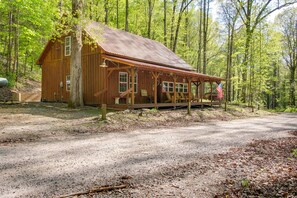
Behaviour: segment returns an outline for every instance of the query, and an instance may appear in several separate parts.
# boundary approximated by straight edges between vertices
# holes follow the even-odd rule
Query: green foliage
[[[8,78],[11,86],[15,86],[15,80],[20,77],[31,77],[32,71],[40,67],[36,67],[35,63],[46,43],[52,34],[55,18],[55,14],[57,11],[56,1],[54,0],[45,1],[41,0],[2,0],[0,4],[0,11],[1,15],[0,22],[0,72],[1,75]],[[32,78],[37,77],[33,75]]]
[[[242,187],[246,188],[249,187],[250,183],[248,179],[243,179],[239,182],[241,182]]]
[[[158,113],[160,111],[156,108],[153,108],[149,110],[151,111],[149,112],[154,113]]]
[[[292,153],[293,157],[297,158],[297,148],[296,148],[292,150]]]
[[[57,40],[62,35],[71,32],[71,24],[76,22],[71,15],[71,0],[60,1],[56,0],[1,0],[0,7],[1,16],[0,21],[0,75],[9,78],[10,86],[14,86],[17,73],[14,64],[18,57],[19,63],[18,76],[25,78],[32,78],[40,80],[40,70],[35,63],[48,40],[52,37]],[[286,109],[291,102],[290,90],[291,86],[289,80],[290,72],[283,59],[283,55],[287,50],[283,44],[284,36],[278,29],[283,23],[273,24],[264,20],[255,28],[251,40],[250,53],[247,69],[244,60],[246,50],[245,42],[247,37],[246,28],[239,16],[235,24],[231,71],[231,100],[233,104],[242,104],[241,96],[243,86],[248,86],[247,100],[251,106],[252,100],[254,106],[263,106],[269,108]],[[228,24],[225,20],[224,15],[220,13],[220,18],[215,20],[210,16],[208,23],[206,56],[207,60],[206,69],[208,75],[226,77],[226,60],[228,49]],[[200,3],[193,1],[182,14],[177,43],[176,53],[197,70],[198,61],[199,27]],[[167,0],[166,22],[167,44],[164,40],[164,0],[153,0],[151,31],[151,39],[158,41],[169,47],[171,35],[175,36],[182,0],[177,0],[175,15],[173,15],[173,1]],[[130,32],[148,38],[148,26],[149,6],[148,1],[138,0],[129,0],[128,19]],[[107,25],[124,30],[125,28],[126,0],[108,1],[107,7],[108,13]],[[84,0],[84,18],[104,23],[106,13],[105,0]],[[8,69],[9,52],[8,41],[10,37],[12,43],[10,47],[11,55],[11,64]],[[14,40],[19,40],[19,48],[15,50]],[[15,19],[9,25],[9,13]],[[243,80],[243,74],[246,70],[248,79]],[[252,11],[259,11],[255,4]],[[291,112],[293,107],[286,110]],[[232,10],[229,3],[228,10]],[[256,20],[253,15],[252,21]],[[224,0],[218,3],[223,4]]]
[[[284,112],[292,113],[295,112],[296,114],[297,110],[297,107],[289,107],[285,109]]]
[[[16,77],[14,73],[10,73],[7,75],[4,73],[0,73],[0,75],[1,77],[5,77],[8,81],[8,87],[12,87],[11,88],[15,86],[15,77]]]

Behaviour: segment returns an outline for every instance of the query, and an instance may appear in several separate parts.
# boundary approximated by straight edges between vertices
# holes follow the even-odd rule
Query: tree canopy
[[[289,106],[296,106],[296,87],[297,19],[296,0],[281,0],[277,1],[269,0],[262,1],[250,0],[150,0],[84,0],[82,7],[82,20],[92,20],[104,23],[109,26],[117,28],[161,42],[188,62],[199,72],[226,78],[226,82],[224,88],[227,102],[242,103],[254,106],[264,106],[268,108],[285,108]],[[35,63],[48,40],[55,36],[59,35],[64,27],[61,20],[72,13],[72,0],[0,0],[0,75],[9,78],[10,82],[16,82],[23,78],[29,78],[40,79],[40,68]],[[277,11],[281,12],[274,23],[266,18]],[[213,18],[213,12],[217,12],[217,18]],[[11,87],[18,84],[12,83]]]

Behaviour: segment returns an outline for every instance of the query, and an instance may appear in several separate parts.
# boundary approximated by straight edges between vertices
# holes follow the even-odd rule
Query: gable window
[[[138,75],[139,74],[135,73],[134,78],[134,92],[137,93],[138,89]],[[129,79],[130,83],[129,81],[129,87],[132,88],[132,76],[130,76]]]
[[[119,72],[119,91],[120,93],[124,92],[128,90],[128,73],[126,72]]]
[[[66,91],[70,91],[70,75],[67,75],[66,78]]]
[[[65,48],[65,56],[70,56],[71,54],[71,36],[67,36],[66,38],[65,36],[65,44],[64,42]]]

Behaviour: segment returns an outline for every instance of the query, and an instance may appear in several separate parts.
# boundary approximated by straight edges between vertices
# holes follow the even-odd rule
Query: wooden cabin
[[[84,103],[87,105],[94,105],[107,104],[107,107],[120,109],[127,108],[144,108],[168,106],[184,106],[189,105],[218,104],[218,101],[214,101],[212,96],[209,102],[204,100],[204,92],[201,88],[198,94],[193,94],[191,90],[208,82],[211,86],[210,94],[214,91],[215,83],[220,83],[223,79],[218,77],[210,76],[194,72],[193,68],[169,49],[159,42],[136,35],[120,30],[111,28],[96,22],[89,22],[84,29],[82,56],[83,89]],[[42,101],[54,101],[67,102],[69,98],[71,84],[70,77],[71,35],[67,35],[62,37],[58,40],[49,41],[37,62],[42,68]]]

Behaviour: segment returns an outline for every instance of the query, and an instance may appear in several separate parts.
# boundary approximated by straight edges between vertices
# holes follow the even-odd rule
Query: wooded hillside
[[[224,85],[225,98],[230,102],[258,106],[264,106],[268,108],[279,108],[296,107],[296,103],[297,49],[297,10],[296,6],[297,0],[268,0],[262,1],[248,0],[117,0],[84,0],[83,5],[83,20],[92,20],[104,23],[111,27],[117,28],[152,39],[159,41],[176,53],[195,68],[199,72],[226,78]],[[35,63],[48,40],[63,33],[65,27],[60,24],[70,24],[71,6],[71,0],[0,0],[0,76],[8,78],[12,86],[21,78],[40,78],[40,68]],[[280,12],[274,21],[267,18],[276,12]]]

